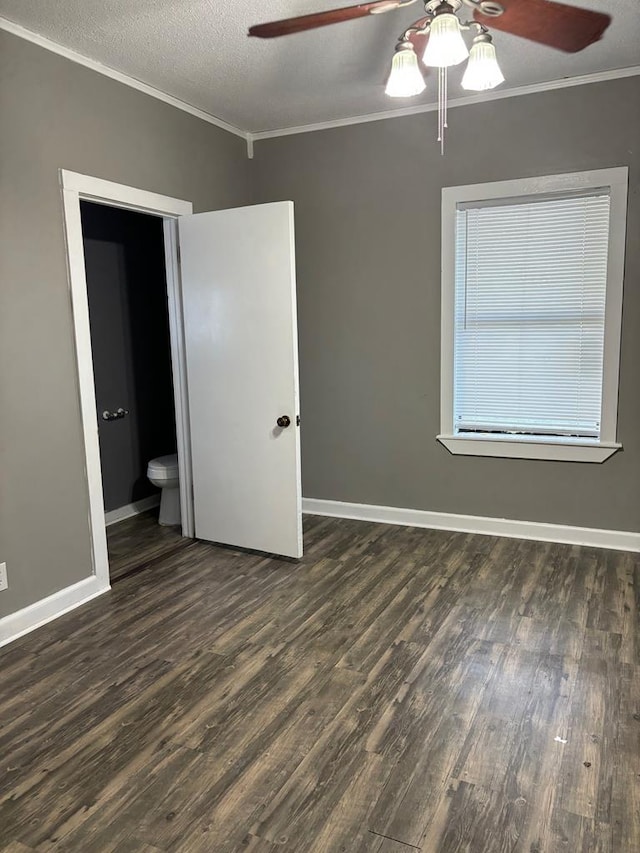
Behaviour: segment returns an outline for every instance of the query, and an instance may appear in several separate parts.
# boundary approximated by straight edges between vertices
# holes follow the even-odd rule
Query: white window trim
[[[590,462],[601,463],[623,446],[617,440],[617,414],[627,202],[628,167],[615,167],[606,169],[444,188],[442,192],[442,281],[441,322],[441,424],[438,439],[452,454]],[[599,440],[535,436],[455,435],[453,424],[455,263],[455,229],[457,205],[463,203],[597,188],[610,187],[610,224],[605,317],[601,436]]]

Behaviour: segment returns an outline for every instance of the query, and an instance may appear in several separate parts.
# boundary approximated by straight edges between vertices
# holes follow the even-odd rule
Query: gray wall
[[[301,372],[303,493],[309,497],[635,531],[640,530],[640,328],[639,251],[640,77],[452,109],[445,157],[438,156],[435,113],[256,142],[253,166],[257,201],[291,199],[295,201]],[[434,438],[439,431],[440,311],[440,203],[441,187],[613,166],[630,165],[630,192],[618,433],[625,449],[601,465],[451,456]]]
[[[146,474],[148,460],[176,451],[176,433],[164,251],[163,223],[162,218],[88,202],[81,202],[81,209],[94,377],[96,396],[104,505],[107,512],[160,492],[149,481]],[[121,406],[129,412],[124,419],[104,421],[102,411],[114,411]]]
[[[84,468],[79,396],[74,359],[72,318],[66,268],[58,169],[63,168],[193,201],[195,211],[240,205],[250,200],[244,141],[171,107],[0,30],[0,227],[1,231],[0,282],[0,561],[7,561],[11,589],[0,594],[0,616],[6,615],[91,574],[87,486]]]
[[[0,618],[89,575],[90,569],[88,503],[57,169],[64,168],[190,200],[197,211],[289,198],[296,202],[301,361],[304,493],[312,497],[632,530],[640,530],[640,445],[638,441],[640,338],[638,153],[640,149],[637,78],[452,109],[446,158],[437,155],[434,114],[258,142],[254,162],[246,161],[244,142],[195,118],[6,33],[0,31],[0,229],[0,559],[8,562],[10,589],[0,595]],[[626,448],[602,466],[453,457],[433,439],[439,426],[439,218],[441,186],[627,164],[632,168],[618,433]]]

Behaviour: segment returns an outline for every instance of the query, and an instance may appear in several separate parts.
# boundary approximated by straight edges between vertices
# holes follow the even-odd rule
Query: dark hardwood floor
[[[178,527],[158,525],[158,510],[156,509],[107,527],[107,536],[109,557],[110,579],[112,585],[126,577],[143,571],[161,558],[165,558],[175,554],[192,544],[192,540],[183,538],[180,534]]]
[[[297,563],[184,540],[146,515],[109,529],[115,583],[111,592],[0,651],[0,849],[14,853],[49,850],[88,853],[155,853],[159,851],[281,853],[411,853],[637,853],[640,849],[640,556],[630,553],[305,517],[305,558]]]

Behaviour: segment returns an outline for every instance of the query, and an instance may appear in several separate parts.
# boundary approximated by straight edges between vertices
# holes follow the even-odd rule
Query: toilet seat
[[[164,456],[158,457],[149,461],[147,472],[147,476],[155,479],[164,480],[168,480],[177,479],[179,475],[178,466],[178,459],[177,454],[170,454]]]

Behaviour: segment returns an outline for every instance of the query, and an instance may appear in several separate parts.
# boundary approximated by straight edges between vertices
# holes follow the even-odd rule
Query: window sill
[[[623,446],[618,442],[593,442],[586,439],[569,439],[534,437],[536,438],[523,437],[516,439],[512,437],[481,436],[440,435],[436,438],[454,455],[488,456],[509,458],[602,463]]]

